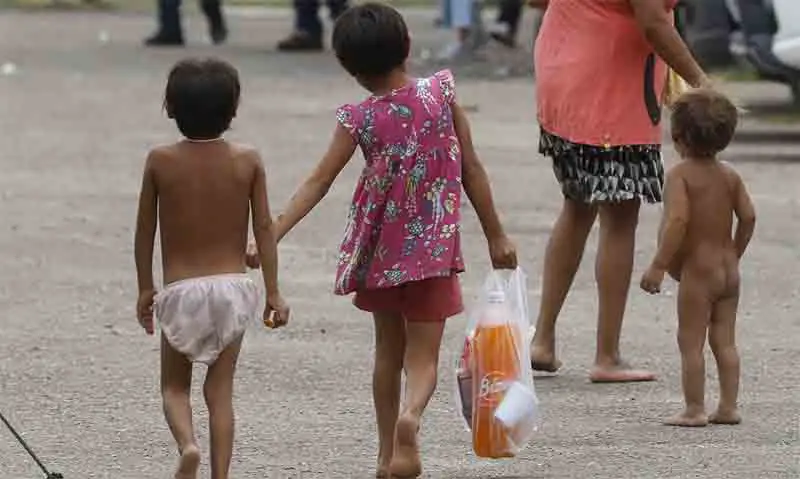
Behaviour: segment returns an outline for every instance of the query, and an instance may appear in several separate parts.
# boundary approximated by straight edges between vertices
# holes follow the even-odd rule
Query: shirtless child
[[[245,252],[251,210],[253,228],[267,296],[263,319],[268,325],[283,326],[289,319],[289,310],[278,289],[276,243],[268,201],[265,171],[258,152],[229,143],[220,137],[229,127],[238,107],[240,88],[237,71],[225,62],[210,59],[181,61],[170,71],[165,98],[165,109],[185,138],[177,143],[152,150],[146,161],[140,195],[135,241],[135,255],[139,294],[136,314],[147,334],[154,334],[154,315],[161,325],[161,386],[165,418],[177,443],[180,459],[174,478],[179,479],[196,479],[201,456],[194,437],[190,396],[193,361],[208,364],[203,393],[209,412],[211,444],[211,479],[227,479],[232,455],[234,427],[232,399],[234,373],[245,329],[258,317],[259,289],[246,275]],[[152,268],[155,233],[158,224],[160,228],[164,289],[156,294]]]
[[[737,424],[741,421],[737,406],[740,371],[739,359],[735,339],[736,316],[740,290],[739,263],[752,237],[755,226],[755,211],[742,179],[731,166],[717,160],[716,155],[727,147],[736,129],[738,116],[736,107],[721,94],[710,90],[693,90],[682,95],[672,107],[671,127],[674,144],[682,160],[671,168],[666,177],[664,212],[660,229],[657,254],[641,281],[641,288],[652,294],[659,293],[666,272],[680,283],[678,297],[678,342],[681,355],[685,410],[664,423],[675,426],[706,426],[709,422],[717,424]],[[710,416],[706,416],[704,392],[705,374],[704,348],[707,336],[717,364],[720,387],[720,398],[717,410]],[[738,220],[733,238],[731,236],[734,214]]]

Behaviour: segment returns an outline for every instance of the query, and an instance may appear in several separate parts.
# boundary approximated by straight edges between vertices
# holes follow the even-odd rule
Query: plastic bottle
[[[514,445],[508,436],[504,426],[494,418],[495,411],[504,397],[506,389],[520,376],[520,361],[517,350],[517,344],[521,338],[521,334],[509,319],[511,313],[506,303],[505,294],[501,291],[493,291],[488,296],[487,305],[476,327],[472,350],[473,378],[473,413],[472,422],[473,450],[478,457],[489,458],[506,458],[515,456]]]

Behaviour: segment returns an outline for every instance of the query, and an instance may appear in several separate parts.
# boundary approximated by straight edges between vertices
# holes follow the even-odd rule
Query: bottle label
[[[497,372],[489,372],[483,376],[481,380],[478,401],[483,406],[495,406],[500,402],[509,386],[504,374]]]

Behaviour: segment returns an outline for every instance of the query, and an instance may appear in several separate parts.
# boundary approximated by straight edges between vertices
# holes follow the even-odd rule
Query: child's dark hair
[[[712,158],[727,147],[732,140],[738,123],[738,111],[736,107],[724,94],[708,89],[695,89],[682,94],[671,107],[671,132],[673,141],[682,149],[684,155],[697,158]]]
[[[218,137],[229,128],[238,108],[240,93],[240,84],[237,70],[227,62],[218,59],[211,58],[207,59],[184,59],[175,64],[168,76],[164,104],[169,117],[175,120],[179,130],[189,139],[209,139]]]
[[[332,45],[338,59],[344,69],[354,76],[367,78],[383,76],[403,65],[409,55],[410,39],[407,26],[401,14],[390,6],[379,3],[366,3],[349,8],[336,20],[332,35]]]

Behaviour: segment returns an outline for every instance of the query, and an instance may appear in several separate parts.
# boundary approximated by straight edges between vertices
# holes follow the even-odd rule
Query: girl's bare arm
[[[634,12],[639,27],[657,54],[676,72],[693,87],[699,87],[708,83],[707,77],[694,58],[671,21],[671,14],[665,9],[663,0],[629,0]]]
[[[476,152],[473,144],[469,122],[462,108],[457,104],[452,105],[455,129],[461,146],[462,156],[462,179],[464,190],[474,207],[484,233],[488,240],[505,236],[503,228],[495,207],[489,179],[486,171]]]
[[[452,106],[454,126],[460,143],[462,156],[462,177],[463,187],[476,212],[483,231],[488,243],[491,260],[494,268],[508,268],[512,269],[517,267],[517,257],[515,248],[506,235],[495,206],[489,179],[486,171],[476,152],[472,141],[470,128],[468,120],[463,110],[459,105],[454,103]]]
[[[337,124],[327,152],[311,174],[297,190],[279,219],[279,226],[277,230],[277,240],[279,241],[298,223],[322,200],[329,190],[335,179],[350,160],[355,152],[356,142],[343,126]]]

